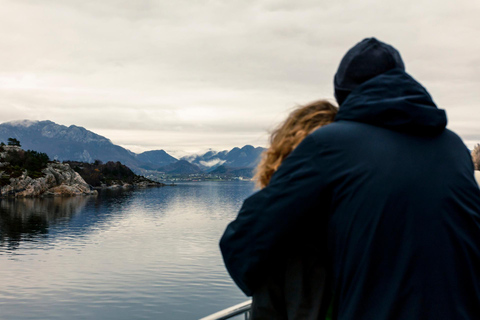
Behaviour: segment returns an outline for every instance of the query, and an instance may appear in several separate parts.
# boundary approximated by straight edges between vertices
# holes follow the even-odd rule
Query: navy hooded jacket
[[[480,191],[473,175],[473,165],[469,152],[459,137],[447,129],[445,112],[437,108],[424,88],[402,70],[394,69],[372,79],[353,90],[341,107],[334,123],[321,128],[311,134],[285,159],[268,186],[245,200],[236,220],[229,224],[220,243],[226,267],[235,282],[247,295],[251,295],[262,280],[289,252],[286,248],[308,249],[314,255],[323,255],[331,276],[335,319],[369,319],[480,319]]]

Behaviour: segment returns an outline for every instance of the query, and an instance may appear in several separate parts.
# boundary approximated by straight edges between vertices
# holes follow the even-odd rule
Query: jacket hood
[[[431,97],[424,87],[403,70],[398,68],[384,73],[367,81],[353,90],[340,107],[335,121],[344,120],[360,122],[382,127],[401,132],[424,135],[438,135],[446,128],[447,120],[445,111],[437,108]]]

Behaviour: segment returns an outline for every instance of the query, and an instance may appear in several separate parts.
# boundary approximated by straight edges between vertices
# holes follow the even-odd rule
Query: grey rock
[[[95,190],[91,190],[90,186],[84,181],[84,179],[67,164],[53,162],[48,164],[47,168],[43,169],[42,173],[46,176],[34,179],[26,175],[28,173],[24,172],[19,178],[10,178],[10,184],[6,185],[1,188],[1,196],[22,197],[60,196],[96,195],[98,192]]]

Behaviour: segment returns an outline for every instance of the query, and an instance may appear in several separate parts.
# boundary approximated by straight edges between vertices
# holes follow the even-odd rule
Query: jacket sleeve
[[[251,296],[270,266],[274,265],[274,258],[280,251],[297,230],[301,230],[314,220],[314,215],[320,214],[320,198],[324,194],[325,182],[322,178],[322,167],[318,146],[311,134],[287,157],[272,178],[268,186],[246,199],[236,219],[228,225],[220,241],[220,247],[227,270],[237,285],[247,296]]]

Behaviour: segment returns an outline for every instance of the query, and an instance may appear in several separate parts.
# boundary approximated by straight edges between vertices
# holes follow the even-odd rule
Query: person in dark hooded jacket
[[[480,319],[480,190],[474,179],[473,164],[468,150],[458,136],[446,128],[447,119],[444,111],[437,108],[427,91],[406,72],[399,54],[394,48],[374,38],[368,38],[354,46],[343,58],[335,77],[335,94],[340,106],[335,122],[309,134],[284,161],[272,177],[269,185],[246,199],[236,219],[229,224],[220,242],[221,249],[226,267],[235,282],[245,294],[252,295],[290,246],[312,247],[312,254],[324,257],[331,279],[334,319],[409,319]]]

